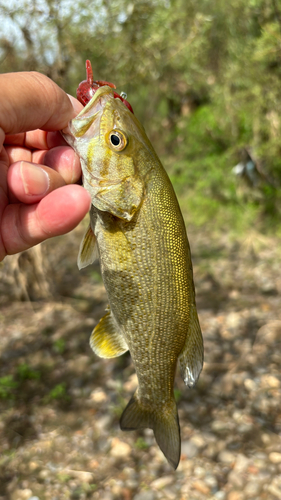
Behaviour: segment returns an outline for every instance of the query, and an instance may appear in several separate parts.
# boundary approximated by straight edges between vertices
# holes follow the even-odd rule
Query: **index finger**
[[[18,73],[9,73],[0,75],[0,93],[1,97],[0,106],[0,128],[7,134],[14,134],[40,128],[46,130],[59,130],[65,127],[70,119],[71,119],[77,114],[71,101],[67,94],[50,79],[44,75],[36,72],[20,72]]]
[[[36,129],[38,130],[28,131],[30,132],[8,135],[6,135],[5,140],[5,145],[19,147],[20,146],[28,148],[32,150],[36,149],[43,150],[50,149],[62,145],[67,145],[66,141],[58,131],[51,132],[47,132],[42,130]]]

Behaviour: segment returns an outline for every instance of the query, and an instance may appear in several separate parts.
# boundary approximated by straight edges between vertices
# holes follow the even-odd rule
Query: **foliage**
[[[56,353],[61,354],[63,354],[65,351],[66,347],[66,343],[64,339],[62,338],[60,338],[56,340],[53,345],[53,349]]]
[[[143,450],[147,450],[149,448],[149,444],[147,443],[143,437],[138,437],[135,443],[135,447],[138,449]]]
[[[1,48],[1,71],[39,70],[51,77],[67,91],[74,94],[78,83],[85,77],[85,58],[91,59],[95,77],[115,81],[119,89],[127,92],[136,114],[144,124],[155,147],[176,184],[176,189],[189,210],[196,206],[192,220],[197,224],[203,224],[217,218],[218,224],[226,220],[241,227],[241,220],[269,227],[280,217],[281,156],[280,141],[281,92],[280,87],[281,65],[281,10],[277,0],[203,0],[199,3],[192,0],[142,0],[135,2],[128,0],[95,0],[91,2],[64,0],[21,0],[15,3],[0,0],[0,10],[2,19]],[[231,169],[239,161],[244,148],[250,148],[258,162],[259,182],[254,186],[238,183]]]
[[[66,384],[64,382],[59,384],[58,384],[50,391],[48,396],[46,397],[46,401],[57,400],[62,400],[69,401],[70,398],[69,397],[67,394]]]
[[[20,381],[29,380],[36,380],[40,379],[41,375],[39,371],[32,369],[27,363],[23,363],[18,366],[17,371],[18,377]]]
[[[6,375],[8,376],[1,377],[0,380],[0,399],[14,399],[15,396],[14,391],[18,386],[18,383],[14,380],[13,375]]]
[[[182,396],[182,392],[179,389],[175,388],[174,391],[174,396],[177,403],[179,402]]]

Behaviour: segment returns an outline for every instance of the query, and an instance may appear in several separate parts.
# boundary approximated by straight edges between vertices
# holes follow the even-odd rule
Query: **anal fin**
[[[125,353],[128,349],[127,343],[123,337],[118,331],[115,324],[110,312],[108,312],[99,322],[93,331],[90,338],[90,345],[93,350],[99,357],[104,358],[112,358],[117,357]]]
[[[179,357],[180,369],[182,377],[186,385],[193,387],[197,381],[203,366],[203,358],[204,354],[203,341],[202,335],[196,308],[196,304],[192,304],[190,312],[190,320],[187,337],[185,344],[181,353]]]
[[[90,225],[89,226],[82,239],[79,250],[78,256],[77,263],[79,270],[91,264],[99,257],[98,253],[98,249],[95,235],[94,234]]]

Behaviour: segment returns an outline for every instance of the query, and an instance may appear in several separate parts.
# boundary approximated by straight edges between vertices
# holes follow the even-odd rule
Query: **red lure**
[[[78,87],[76,92],[77,98],[81,104],[85,106],[91,99],[95,93],[97,89],[101,87],[106,85],[116,90],[116,86],[112,83],[104,81],[93,81],[93,73],[91,63],[88,59],[86,62],[86,73],[87,79],[81,82]],[[114,98],[119,98],[126,106],[133,114],[133,110],[129,102],[126,100],[116,92],[114,92]]]

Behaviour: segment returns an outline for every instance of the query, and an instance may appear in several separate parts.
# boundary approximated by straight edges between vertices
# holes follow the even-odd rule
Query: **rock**
[[[78,355],[78,353],[76,357],[75,355],[75,359],[69,359],[67,362],[67,366],[69,370],[82,375],[88,370],[88,366],[90,361],[90,359],[88,355]]]
[[[198,491],[199,492],[205,495],[209,495],[210,491],[210,489],[205,483],[203,480],[198,480],[192,483],[192,487]]]
[[[261,487],[260,483],[256,480],[251,480],[245,485],[244,489],[244,493],[246,496],[246,498],[257,498],[257,495],[260,493]]]
[[[222,432],[229,431],[229,425],[228,421],[215,420],[211,423],[211,427],[214,432]]]
[[[136,373],[133,373],[129,378],[124,384],[123,386],[124,390],[130,393],[133,393],[138,385],[138,381]]]
[[[212,500],[225,500],[226,496],[226,495],[225,491],[221,490],[219,491],[217,491],[212,498],[214,499]]]
[[[230,312],[226,317],[226,326],[229,328],[234,329],[236,330],[240,324],[241,322],[241,314],[237,312]]]
[[[111,446],[110,455],[115,458],[126,458],[130,455],[131,451],[131,447],[126,443],[122,441],[117,438],[113,438],[111,444]]]
[[[34,472],[38,467],[39,469],[39,464],[33,461],[32,460],[29,464],[29,468],[31,472]]]
[[[71,470],[68,471],[66,468],[65,472],[72,476],[72,477],[77,478],[83,483],[90,483],[93,479],[94,477],[92,473],[87,471]]]
[[[194,475],[198,478],[203,478],[205,476],[205,472],[206,472],[204,467],[198,466],[197,465],[194,469]]]
[[[216,456],[218,452],[217,444],[215,443],[209,443],[205,449],[203,450],[202,454],[203,456],[208,458],[209,459],[215,459]]]
[[[138,477],[138,474],[134,468],[126,466],[123,470],[123,474],[129,479],[135,479],[135,481]]]
[[[133,497],[133,500],[156,500],[157,497],[153,491],[144,491],[139,493]]]
[[[91,469],[95,469],[99,467],[99,462],[95,459],[91,459],[88,464],[88,468]]]
[[[268,374],[261,376],[261,387],[264,388],[269,388],[267,387],[274,388],[279,388],[280,386],[280,382],[278,378],[272,375]]]
[[[237,454],[236,459],[234,465],[234,470],[238,473],[240,473],[246,470],[250,462],[250,460],[249,458],[242,454]]]
[[[278,464],[281,462],[281,453],[275,452],[271,452],[269,455],[269,459],[271,463]]]
[[[103,491],[102,494],[103,495],[98,497],[103,499],[101,500],[114,500],[114,496],[110,493],[112,492],[107,491]]]
[[[219,453],[218,458],[218,460],[222,462],[228,464],[233,464],[231,463],[235,462],[235,455],[227,450],[223,450]]]
[[[241,491],[236,491],[234,490],[228,493],[227,500],[244,500],[245,496],[244,495]]]
[[[214,475],[210,474],[206,474],[205,478],[204,476],[204,481],[205,483],[212,491],[217,490],[218,486],[218,482],[216,477]]]
[[[103,434],[108,432],[108,430],[112,423],[112,418],[110,414],[107,414],[103,415],[95,420],[95,426],[98,431]]]
[[[123,497],[125,496],[121,494],[123,493],[124,482],[119,480],[113,480],[111,486],[110,484],[112,494],[114,495],[114,498],[118,498],[118,499]]]
[[[181,454],[190,459],[193,458],[198,455],[199,450],[198,449],[197,445],[191,440],[185,440],[187,441],[183,441],[181,447]]]
[[[23,489],[16,489],[11,495],[11,500],[28,500],[31,496],[32,498],[32,493],[31,489],[27,488]]]
[[[205,436],[204,436],[200,434],[196,434],[190,438],[190,442],[194,443],[197,447],[197,448],[202,449],[206,444]]]
[[[40,471],[38,475],[40,479],[44,480],[48,478],[50,475],[50,473],[48,469],[44,469]]]
[[[98,450],[104,454],[108,453],[109,449],[110,451],[111,445],[110,441],[107,437],[103,436],[105,437],[100,437],[96,443]]]
[[[272,437],[271,434],[266,433],[262,433],[261,438],[262,441],[264,445],[268,446],[270,445],[272,441]]]
[[[231,471],[228,476],[228,482],[234,487],[240,490],[242,490],[246,482],[246,477],[242,473],[237,471],[235,469]]]
[[[239,434],[244,434],[248,433],[253,429],[254,425],[252,422],[247,422],[249,423],[243,423],[238,426],[237,425],[237,430]]]
[[[160,489],[164,488],[164,487],[169,485],[174,482],[174,476],[163,476],[151,482],[151,485],[150,483],[151,488]]]
[[[138,488],[139,484],[139,482],[137,480],[133,479],[128,479],[126,482],[126,486],[131,490],[136,490]]]
[[[257,389],[257,385],[255,381],[249,378],[246,378],[244,382],[244,385],[246,389],[250,392],[252,392],[256,390]]]
[[[281,488],[280,490],[279,485],[277,485],[275,480],[273,480],[271,484],[267,487],[267,491],[270,493],[279,500],[281,500]]]
[[[163,496],[164,498],[168,500],[177,500],[178,498],[178,493],[172,488],[165,488],[162,490]]]
[[[108,396],[106,394],[102,389],[98,388],[91,392],[90,397],[91,401],[92,401],[97,404],[104,403],[108,400]]]
[[[121,491],[121,498],[124,500],[132,500],[132,492],[130,488],[128,487],[123,487]]]

